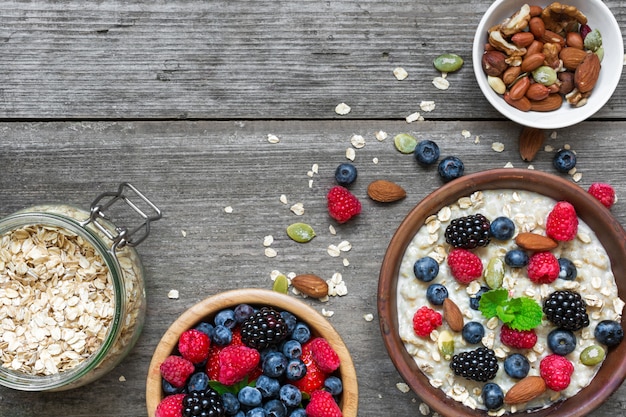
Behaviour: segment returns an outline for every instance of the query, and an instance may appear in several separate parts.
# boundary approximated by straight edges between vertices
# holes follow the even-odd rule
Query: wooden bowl
[[[313,336],[319,336],[327,339],[339,356],[341,364],[338,371],[343,384],[343,392],[341,396],[340,405],[344,417],[356,417],[358,406],[358,388],[355,368],[349,352],[341,337],[325,318],[312,308],[291,296],[268,290],[258,289],[242,289],[228,291],[217,294],[198,303],[187,310],[172,324],[163,336],[156,348],[151,361],[147,378],[146,393],[148,416],[153,417],[157,406],[163,398],[161,384],[160,365],[174,350],[181,334],[186,330],[193,327],[203,320],[211,320],[216,313],[225,308],[234,308],[237,304],[245,303],[254,306],[270,306],[291,312],[300,320],[308,324]]]
[[[378,293],[378,308],[381,332],[388,352],[396,368],[407,383],[432,409],[445,416],[473,417],[486,416],[486,412],[473,410],[446,396],[443,391],[433,388],[406,350],[397,330],[398,320],[396,299],[397,279],[402,258],[409,243],[427,217],[438,212],[441,208],[454,202],[459,198],[480,190],[499,189],[518,189],[536,192],[557,200],[566,200],[574,205],[579,217],[593,229],[610,257],[612,269],[617,283],[620,298],[626,299],[626,233],[619,223],[604,206],[579,186],[563,178],[537,171],[520,169],[496,169],[464,176],[445,185],[428,196],[410,211],[395,233],[385,254],[380,273]],[[575,396],[546,408],[526,414],[534,417],[545,416],[584,416],[600,405],[619,387],[626,377],[626,341],[609,351],[608,355],[592,382]],[[622,327],[626,327],[626,315],[622,315]]]

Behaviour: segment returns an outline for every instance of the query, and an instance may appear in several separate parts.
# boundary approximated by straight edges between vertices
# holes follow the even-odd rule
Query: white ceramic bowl
[[[589,118],[604,106],[615,90],[619,82],[623,66],[624,49],[621,31],[614,16],[602,0],[566,0],[561,3],[577,7],[588,19],[588,25],[593,29],[599,29],[602,35],[603,45],[605,51],[599,78],[586,105],[575,109],[565,101],[560,109],[551,112],[521,111],[511,106],[504,101],[503,97],[492,90],[487,81],[487,77],[482,68],[481,60],[487,40],[487,32],[490,27],[497,25],[520,9],[524,4],[537,5],[544,7],[553,2],[548,0],[529,1],[519,0],[496,0],[485,13],[477,28],[473,44],[473,65],[476,78],[483,94],[495,109],[509,119],[522,125],[543,129],[554,129],[574,125]]]

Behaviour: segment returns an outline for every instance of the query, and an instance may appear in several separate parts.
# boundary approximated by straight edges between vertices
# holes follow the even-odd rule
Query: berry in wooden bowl
[[[224,292],[208,298],[195,305],[182,314],[165,333],[154,352],[147,379],[146,395],[148,415],[158,417],[183,416],[183,408],[192,408],[196,404],[206,403],[207,415],[237,415],[236,412],[262,408],[286,417],[293,416],[317,415],[315,409],[328,409],[332,416],[357,417],[358,389],[355,370],[351,357],[341,338],[324,317],[302,302],[279,292],[257,289],[243,289]]]
[[[626,375],[626,344],[623,340],[624,319],[623,312],[626,289],[626,232],[597,197],[565,179],[538,171],[515,169],[497,169],[468,175],[448,183],[428,196],[409,213],[392,238],[381,267],[378,295],[378,308],[383,339],[393,363],[411,388],[439,414],[468,417],[514,413],[536,416],[584,416],[603,403],[622,383]],[[428,274],[424,274],[424,265],[430,265]],[[431,258],[436,262],[424,262],[423,258]]]

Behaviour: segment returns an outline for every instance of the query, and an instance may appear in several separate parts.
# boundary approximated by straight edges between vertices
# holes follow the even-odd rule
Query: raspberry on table
[[[534,330],[516,330],[511,328],[505,324],[502,327],[500,333],[500,338],[501,342],[507,346],[514,348],[521,349],[531,349],[536,343],[538,338]]]
[[[438,312],[428,307],[424,306],[417,310],[413,317],[413,328],[415,332],[418,336],[425,337],[429,336],[432,331],[436,328],[442,325],[442,315]]]
[[[195,368],[192,362],[180,356],[174,355],[170,355],[160,364],[160,371],[162,378],[174,386],[179,388],[184,386],[187,380],[194,372]]]
[[[615,191],[612,186],[606,183],[602,183],[598,182],[590,185],[588,192],[590,194],[602,203],[606,207],[609,209],[612,207],[616,200],[616,196]]]
[[[576,237],[578,228],[578,218],[575,209],[571,203],[564,201],[558,201],[555,205],[547,217],[546,224],[546,235],[551,238],[558,241],[571,241]]]
[[[553,282],[559,277],[560,269],[560,265],[558,259],[550,252],[539,252],[532,254],[529,258],[529,262],[527,266],[527,274],[529,279],[536,284],[548,284]]]
[[[550,354],[541,360],[540,365],[540,375],[544,380],[548,388],[554,391],[561,391],[567,388],[570,383],[570,378],[574,371],[574,366],[566,357],[555,354]]]
[[[355,216],[361,213],[361,203],[356,196],[354,196],[347,188],[340,186],[335,186],[327,193],[327,206],[329,215],[339,223],[344,223],[346,222]]]
[[[448,255],[447,262],[453,276],[459,283],[467,284],[481,277],[483,272],[483,267],[481,259],[475,254],[465,249],[453,249]]]

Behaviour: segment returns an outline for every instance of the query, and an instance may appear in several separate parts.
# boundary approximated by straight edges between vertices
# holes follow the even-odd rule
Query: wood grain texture
[[[145,416],[145,385],[150,359],[159,340],[174,320],[188,308],[210,295],[237,287],[271,288],[270,271],[313,273],[329,279],[335,271],[341,273],[350,293],[324,303],[308,299],[304,301],[319,312],[324,308],[335,313],[328,321],[336,328],[350,350],[356,368],[359,387],[359,416],[419,415],[420,396],[413,392],[403,393],[395,386],[402,381],[389,359],[381,339],[376,316],[378,273],[385,249],[397,226],[413,206],[441,184],[434,168],[420,168],[412,156],[400,154],[393,146],[392,136],[404,132],[437,141],[444,155],[462,156],[468,173],[504,166],[508,161],[521,168],[529,166],[518,157],[517,140],[521,127],[509,122],[452,121],[408,123],[401,121],[234,121],[36,122],[0,123],[0,167],[0,217],[39,202],[62,201],[86,208],[99,192],[114,190],[121,181],[131,181],[163,210],[163,218],[153,225],[150,237],[138,247],[147,275],[148,320],[136,348],[116,369],[91,385],[64,393],[29,393],[0,388],[0,415],[15,417],[48,416],[84,417]],[[619,199],[612,211],[623,226],[626,222],[626,178],[623,174],[625,122],[588,122],[559,131],[546,142],[555,149],[568,145],[579,154],[578,169],[583,175],[579,185],[586,188],[594,181],[608,181],[616,188]],[[355,152],[359,178],[352,188],[363,204],[363,213],[348,224],[335,225],[325,211],[325,193],[333,183],[334,168],[343,161],[353,134],[363,135],[367,145]],[[379,178],[396,182],[408,192],[401,202],[385,205],[372,202],[366,195],[367,184]],[[318,235],[308,244],[296,244],[285,233],[286,227],[297,219],[313,226]],[[592,417],[620,416],[626,408],[626,389],[623,385]],[[327,246],[348,239],[353,249],[345,254],[349,265],[326,254]],[[551,172],[552,151],[541,150],[533,163],[535,169]],[[269,259],[263,255],[263,237],[272,234],[278,257]],[[288,209],[295,202],[303,202],[306,214],[297,217]],[[390,137],[380,143],[373,135],[381,129]],[[171,288],[180,291],[180,298],[174,301],[166,296]],[[271,133],[281,138],[278,144],[269,144],[266,137]],[[492,151],[493,142],[504,143],[504,152]],[[309,177],[313,164],[319,164],[319,173]],[[286,206],[278,200],[284,193],[290,202]],[[334,235],[327,230],[332,223],[338,234]],[[365,314],[374,314],[372,322],[364,320]],[[223,211],[228,205],[234,209],[230,214]],[[471,133],[467,138],[462,135],[463,129]]]

